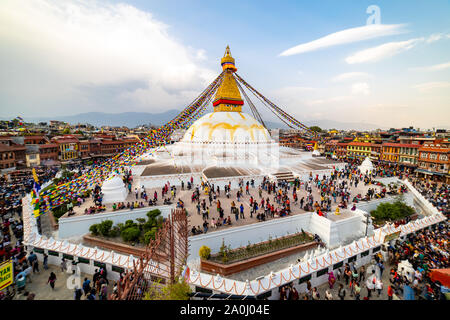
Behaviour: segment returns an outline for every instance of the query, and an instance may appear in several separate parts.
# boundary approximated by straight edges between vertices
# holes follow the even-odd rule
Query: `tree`
[[[144,296],[143,300],[188,300],[192,291],[190,287],[183,278],[180,282],[177,278],[174,283],[162,287],[158,282],[156,285],[151,285],[149,290]]]
[[[66,127],[68,128],[65,128],[62,132],[62,134],[70,134],[71,133],[70,128]]]
[[[308,128],[311,130],[311,131],[319,133],[323,131],[322,130],[319,126],[312,126]]]
[[[125,242],[129,242],[136,241],[139,237],[141,233],[141,231],[136,227],[130,227],[125,229],[121,232],[121,236],[122,238]]]
[[[95,236],[97,236],[99,233],[98,228],[98,224],[94,224],[90,226],[89,231]]]
[[[211,250],[210,248],[204,245],[205,246],[202,246],[199,250],[199,255],[202,259],[207,260],[210,258]]]
[[[98,230],[100,234],[106,237],[110,235],[111,228],[113,224],[113,221],[111,220],[104,220],[106,221],[102,221],[98,226]]]

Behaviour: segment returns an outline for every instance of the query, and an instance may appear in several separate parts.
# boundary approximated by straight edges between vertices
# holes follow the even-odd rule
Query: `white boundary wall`
[[[123,210],[111,212],[100,213],[89,215],[85,215],[73,217],[62,218],[58,220],[59,225],[58,238],[64,239],[81,236],[89,232],[89,229],[91,225],[100,223],[105,220],[112,220],[114,224],[121,223],[125,223],[126,220],[135,220],[138,218],[147,218],[146,213],[151,210],[160,209],[162,217],[167,218],[174,207],[173,205],[168,206],[154,206],[134,209],[132,210]]]

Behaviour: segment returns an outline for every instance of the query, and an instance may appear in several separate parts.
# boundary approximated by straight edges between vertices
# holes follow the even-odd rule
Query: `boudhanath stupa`
[[[221,61],[221,65],[224,72],[223,80],[218,88],[212,101],[213,111],[202,116],[189,127],[180,141],[162,148],[152,150],[142,156],[137,164],[133,169],[133,173],[139,177],[141,186],[150,187],[156,187],[162,185],[168,181],[172,184],[177,184],[191,176],[195,179],[215,180],[216,184],[232,182],[237,179],[250,176],[256,178],[266,176],[283,176],[287,179],[296,176],[308,176],[312,173],[331,171],[333,167],[340,168],[346,164],[322,158],[316,149],[313,153],[282,146],[273,138],[267,128],[250,114],[243,112],[244,101],[241,96],[246,94],[233,76],[237,69],[228,46]]]

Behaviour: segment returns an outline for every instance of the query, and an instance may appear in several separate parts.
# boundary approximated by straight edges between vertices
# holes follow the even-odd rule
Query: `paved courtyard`
[[[14,300],[25,300],[28,298],[24,294],[25,292],[34,293],[35,295],[35,300],[74,300],[74,286],[79,285],[81,289],[85,276],[91,281],[91,287],[92,285],[92,275],[81,273],[79,278],[71,275],[73,273],[62,272],[60,266],[48,265],[49,269],[48,270],[44,270],[41,262],[39,267],[40,273],[31,274],[31,283],[27,278],[26,288],[19,294],[17,291]],[[51,272],[55,273],[57,279],[55,283],[55,287],[53,290],[47,282]],[[108,294],[112,292],[113,281],[109,281],[108,290]],[[83,294],[81,300],[85,300],[86,298]],[[97,295],[96,299],[98,299]]]
[[[230,190],[230,199],[227,198],[223,188],[220,190],[220,194],[217,198],[221,203],[225,217],[230,216],[232,222],[232,226],[222,226],[217,229],[209,228],[208,232],[212,232],[236,226],[241,226],[259,222],[258,221],[255,214],[250,218],[250,197],[253,196],[253,199],[260,202],[257,185],[253,188],[249,188],[250,195],[245,195],[245,187],[243,188],[244,193],[238,203],[236,196],[237,189]],[[191,198],[193,190],[181,190],[181,187],[177,187],[177,192],[175,200],[171,200],[175,203],[179,198],[183,201],[188,212],[190,228],[194,226],[198,226],[202,227],[203,221],[202,215],[197,214],[196,203],[192,203]],[[357,188],[353,187],[349,187],[350,194],[350,199],[359,194],[364,196],[369,188],[375,188],[376,192],[380,191],[380,187],[373,185],[366,185],[360,182]],[[214,200],[210,207],[208,197],[201,189],[200,201],[205,199],[209,212],[209,222],[213,218],[218,219],[219,215]],[[245,219],[240,219],[236,221],[230,210],[232,200],[238,208],[242,202],[244,205],[244,213]],[[332,200],[332,210],[327,214],[334,220],[347,217],[352,214],[352,210],[341,210],[341,216],[334,216],[334,212],[338,204]],[[295,205],[293,200],[292,189],[287,192],[291,203],[291,215],[301,214],[307,212],[300,208],[300,204]],[[140,196],[137,200],[134,192],[135,188],[142,189],[135,181],[132,187],[132,191],[128,196],[125,203],[138,201],[147,204]],[[74,208],[75,216],[84,215],[84,210],[93,205],[92,199],[89,199],[79,207]],[[158,194],[158,201],[157,205],[163,205],[163,200],[161,197],[161,188],[145,188],[147,194],[151,199],[156,190]],[[297,192],[299,203],[303,196],[306,200],[307,193],[303,186]],[[320,202],[320,195],[317,190],[313,185],[312,190],[314,201]],[[274,196],[273,193],[269,196],[267,192],[263,190],[263,194],[264,199],[269,198],[271,203],[275,203],[273,200]],[[106,212],[112,211],[112,204],[106,204]],[[166,197],[170,197],[170,192]],[[150,211],[152,207],[148,207]],[[337,200],[339,203],[339,196]]]

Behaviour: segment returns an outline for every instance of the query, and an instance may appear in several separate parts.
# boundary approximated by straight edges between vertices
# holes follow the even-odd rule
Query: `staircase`
[[[277,182],[282,181],[293,182],[295,181],[295,177],[291,171],[287,171],[285,172],[280,172],[273,174],[276,177],[277,181]]]

